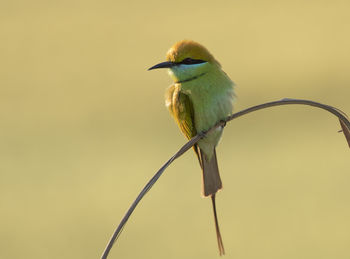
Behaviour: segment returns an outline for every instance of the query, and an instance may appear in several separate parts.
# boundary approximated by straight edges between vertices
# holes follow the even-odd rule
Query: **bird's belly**
[[[201,105],[200,107],[195,105],[194,109],[195,119],[195,123],[197,132],[201,132],[207,130],[221,120],[225,119],[229,115],[232,113],[232,96],[231,91],[222,95],[216,96],[216,98],[212,98],[206,102],[206,105]],[[202,151],[210,157],[212,155],[214,147],[217,145],[221,137],[223,129],[222,127],[219,127],[209,134],[203,139],[198,142],[198,144]]]

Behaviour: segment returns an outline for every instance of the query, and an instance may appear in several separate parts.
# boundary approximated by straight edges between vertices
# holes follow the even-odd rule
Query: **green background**
[[[0,2],[0,258],[98,258],[118,223],[137,194],[155,172],[185,141],[164,105],[164,91],[172,83],[165,70],[148,72],[147,68],[164,60],[167,49],[178,40],[193,39],[205,45],[221,63],[223,68],[236,83],[236,111],[257,104],[287,97],[308,99],[332,105],[350,113],[350,4],[349,0],[279,1],[239,0],[235,1],[119,1],[18,1]],[[257,112],[238,119],[228,124],[217,152],[224,188],[217,196],[218,212],[227,258],[243,259],[250,258],[350,258],[350,174],[349,149],[336,118],[321,110],[304,106],[283,106]],[[188,152],[171,166],[137,208],[111,252],[110,258],[219,258],[210,199],[200,198],[200,169],[193,152]]]

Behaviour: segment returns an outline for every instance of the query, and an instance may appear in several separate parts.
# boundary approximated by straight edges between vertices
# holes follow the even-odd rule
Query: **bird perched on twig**
[[[171,76],[174,82],[168,89],[166,93],[166,105],[185,136],[190,139],[199,133],[208,129],[232,113],[234,94],[233,88],[234,84],[222,69],[220,64],[210,53],[205,47],[193,41],[187,40],[183,40],[172,46],[167,53],[166,57],[166,61],[149,68],[149,70],[164,68],[168,68]],[[218,245],[220,256],[225,253],[217,218],[215,200],[215,196],[218,190],[222,189],[222,184],[219,172],[215,149],[222,135],[223,127],[219,127],[215,131],[211,133],[194,145],[194,150],[197,156],[202,170],[203,190],[204,197],[210,196],[212,200]]]

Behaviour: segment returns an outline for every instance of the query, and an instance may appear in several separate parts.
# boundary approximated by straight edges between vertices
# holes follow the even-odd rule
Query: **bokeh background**
[[[193,39],[205,45],[221,63],[224,69],[236,83],[236,111],[257,104],[287,97],[308,99],[332,105],[350,114],[350,4],[348,0],[278,1],[239,0],[235,1],[84,1],[18,1],[1,1],[0,9],[0,258],[99,258],[112,233],[136,195],[155,172],[185,141],[164,106],[163,95],[171,81],[165,70],[147,72],[147,68],[164,60],[167,49],[179,39]],[[218,212],[227,258],[243,259],[248,258],[350,258],[350,174],[349,149],[335,117],[321,110],[304,106],[283,106],[253,113],[229,123],[217,151],[224,187],[217,197]],[[194,154],[188,152],[171,166],[137,208],[111,252],[110,258],[219,258],[210,200],[200,197],[200,170]]]

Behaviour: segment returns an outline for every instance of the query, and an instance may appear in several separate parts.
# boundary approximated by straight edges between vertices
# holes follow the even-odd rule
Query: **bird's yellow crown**
[[[181,62],[185,59],[188,58],[199,60],[202,60],[207,62],[216,64],[220,66],[218,61],[216,61],[214,57],[211,54],[205,47],[198,43],[191,40],[183,40],[174,44],[168,51],[166,57],[167,61],[176,62],[176,63]]]

